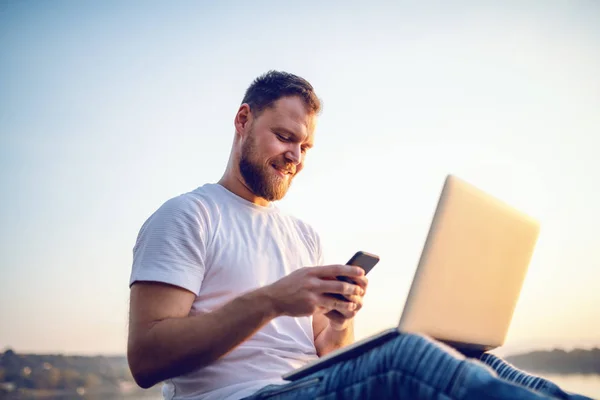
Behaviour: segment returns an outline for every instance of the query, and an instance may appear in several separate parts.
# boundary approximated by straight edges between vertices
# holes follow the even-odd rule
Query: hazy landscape
[[[160,384],[148,390],[139,389],[134,382],[128,367],[126,356],[77,356],[30,354],[20,354],[9,349],[0,355],[0,397],[8,399],[47,398],[59,398],[63,399],[80,398],[113,399],[117,398],[136,399],[160,399]],[[592,396],[600,397],[600,347],[591,349],[576,349],[569,351],[558,349],[550,351],[535,351],[506,357],[506,360],[527,371],[556,379],[566,390],[575,391]]]
[[[127,345],[132,251],[144,221],[168,199],[219,179],[226,169],[236,128],[233,121],[247,87],[258,75],[274,68],[297,74],[311,82],[324,106],[316,128],[315,145],[289,193],[276,207],[310,225],[319,234],[325,265],[344,262],[359,249],[380,255],[378,267],[370,273],[368,298],[356,319],[356,336],[363,339],[397,324],[410,289],[446,174],[455,174],[541,223],[540,233],[501,354],[522,369],[551,379],[565,389],[600,399],[600,258],[598,232],[600,221],[600,73],[600,1],[476,2],[364,2],[42,1],[0,0],[0,183],[3,191],[0,212],[0,400],[38,398],[160,399],[160,385],[145,391],[134,384],[123,353]],[[474,283],[492,294],[504,287],[503,281]]]
[[[126,356],[77,356],[29,354],[19,354],[7,349],[0,357],[0,398],[16,399],[35,398],[66,398],[83,396],[93,398],[157,398],[160,392],[160,384],[148,390],[141,390],[135,383],[128,367]]]

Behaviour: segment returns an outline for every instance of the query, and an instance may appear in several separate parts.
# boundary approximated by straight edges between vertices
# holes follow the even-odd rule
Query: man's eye
[[[287,137],[280,134],[276,134],[279,139],[280,140],[284,142],[288,142],[290,139]]]

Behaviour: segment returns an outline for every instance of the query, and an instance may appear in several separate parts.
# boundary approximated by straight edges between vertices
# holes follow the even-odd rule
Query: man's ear
[[[252,113],[248,104],[244,103],[239,107],[238,111],[235,116],[234,123],[236,134],[242,137],[246,136],[246,134],[251,126],[253,117]]]

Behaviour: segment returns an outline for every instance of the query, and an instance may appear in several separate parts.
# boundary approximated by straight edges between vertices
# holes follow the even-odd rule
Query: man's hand
[[[349,302],[355,303],[355,307],[352,311],[336,310],[332,310],[324,314],[329,320],[329,325],[333,330],[338,331],[346,330],[350,322],[362,307],[364,297],[368,284],[368,280],[365,275],[353,278],[353,279],[357,285],[361,287],[362,291],[360,294],[349,296],[345,296]]]
[[[276,312],[281,315],[286,315],[294,317],[312,315],[318,312],[325,313],[330,320],[335,329],[344,329],[348,320],[353,318],[361,307],[363,298],[367,285],[367,280],[361,267],[347,265],[328,265],[330,266],[306,267],[295,271],[274,283],[263,288],[273,302]],[[357,283],[354,284],[337,280],[336,276],[344,276]],[[330,294],[338,294],[344,296],[348,301],[335,298]]]

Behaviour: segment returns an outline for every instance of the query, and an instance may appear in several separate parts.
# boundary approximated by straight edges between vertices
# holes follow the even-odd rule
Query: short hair
[[[283,97],[292,96],[296,96],[303,100],[309,112],[317,114],[321,111],[321,101],[317,96],[312,85],[306,80],[296,75],[285,72],[271,70],[255,79],[246,91],[242,103],[248,104],[252,112],[258,116],[264,110],[273,106],[276,101]]]

